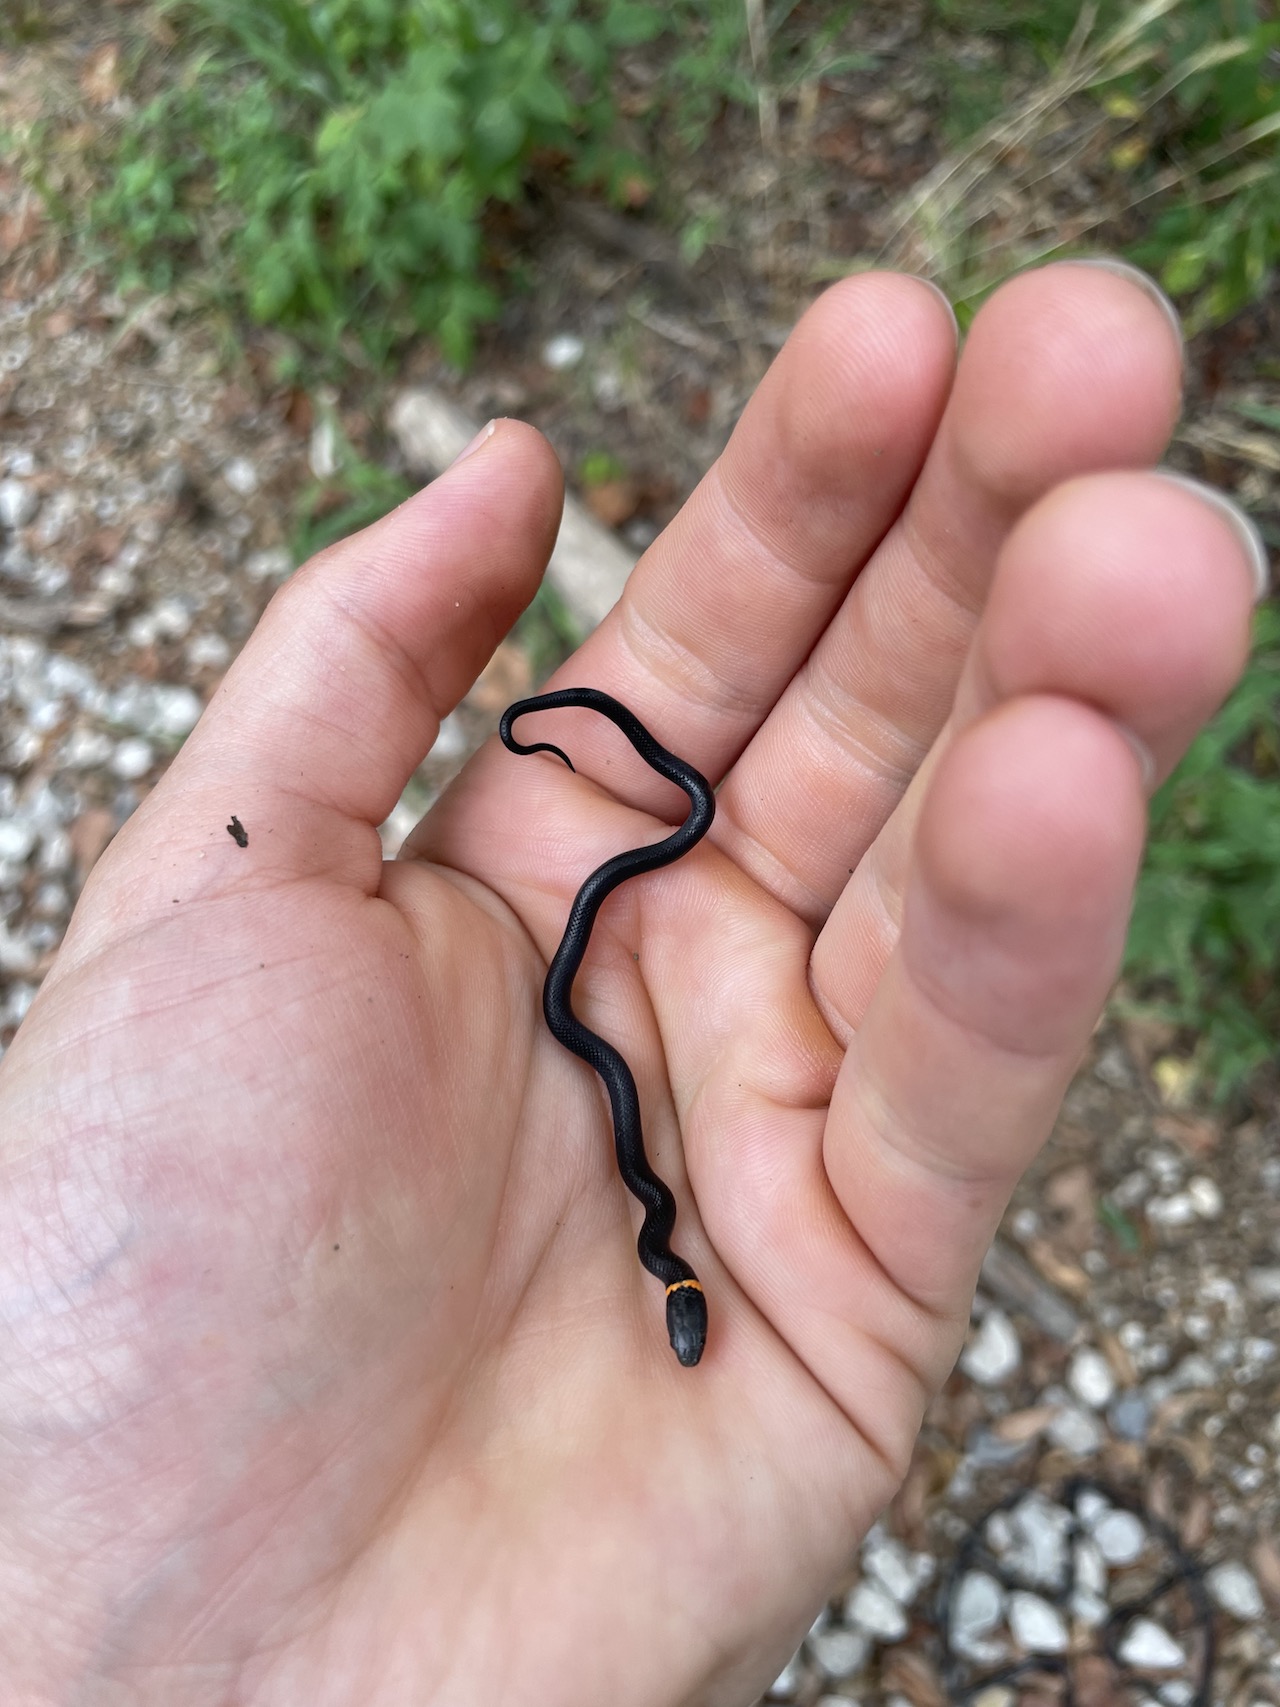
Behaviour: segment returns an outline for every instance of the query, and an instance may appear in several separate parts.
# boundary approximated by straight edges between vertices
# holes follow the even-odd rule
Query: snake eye
[[[708,1323],[706,1299],[702,1289],[694,1285],[683,1285],[672,1289],[667,1296],[667,1325],[670,1342],[682,1366],[693,1367],[699,1362],[705,1346]]]

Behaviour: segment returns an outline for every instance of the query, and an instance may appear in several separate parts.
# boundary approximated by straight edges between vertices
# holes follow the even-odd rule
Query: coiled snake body
[[[604,1081],[611,1105],[617,1161],[624,1183],[646,1210],[636,1245],[642,1265],[665,1286],[668,1336],[682,1366],[698,1364],[708,1332],[706,1300],[693,1268],[669,1248],[677,1210],[672,1192],[650,1167],[644,1148],[639,1100],[633,1075],[619,1052],[578,1020],[571,1007],[571,990],[600,907],[609,894],[627,879],[667,866],[694,847],[712,824],[715,806],[713,791],[698,771],[665,749],[624,705],[601,690],[574,687],[519,700],[504,712],[498,733],[508,749],[517,754],[553,753],[574,769],[566,753],[550,743],[521,744],[512,736],[512,726],[519,717],[535,711],[570,707],[590,709],[607,717],[621,730],[648,765],[684,790],[691,803],[685,823],[662,841],[618,854],[590,874],[574,898],[563,937],[550,965],[543,989],[543,1010],[549,1030],[562,1045],[588,1063]]]

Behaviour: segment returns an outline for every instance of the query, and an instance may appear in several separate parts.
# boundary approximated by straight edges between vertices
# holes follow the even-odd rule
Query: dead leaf
[[[1042,1239],[1030,1241],[1026,1248],[1028,1259],[1045,1280],[1070,1296],[1080,1298],[1087,1296],[1090,1290],[1090,1279],[1083,1269],[1057,1252],[1049,1241]]]
[[[110,42],[101,45],[90,57],[79,79],[79,86],[86,99],[94,106],[103,107],[110,105],[119,95],[121,89],[119,74],[120,48],[118,43]]]
[[[1000,1418],[993,1424],[991,1432],[998,1438],[1009,1443],[1020,1443],[1031,1440],[1045,1429],[1057,1413],[1058,1406],[1042,1405],[1010,1413]]]
[[[947,1697],[937,1673],[924,1654],[904,1648],[893,1648],[886,1654],[881,1671],[881,1683],[886,1694],[898,1693],[915,1707],[947,1707]]]
[[[1251,1555],[1251,1562],[1264,1596],[1275,1611],[1280,1612],[1280,1550],[1269,1537],[1263,1537],[1256,1543]]]

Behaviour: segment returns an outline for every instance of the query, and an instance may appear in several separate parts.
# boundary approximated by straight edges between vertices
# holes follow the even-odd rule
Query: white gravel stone
[[[1006,1600],[1003,1586],[987,1572],[969,1571],[958,1583],[950,1609],[950,1626],[953,1642],[959,1645],[988,1634],[997,1628],[1004,1618]]]
[[[809,1639],[808,1648],[811,1657],[825,1678],[835,1681],[853,1677],[864,1667],[870,1651],[870,1645],[865,1634],[834,1626]]]
[[[1070,1569],[1069,1537],[1072,1529],[1072,1514],[1038,1493],[1030,1493],[1010,1511],[1010,1543],[1005,1556],[1006,1566],[1030,1582],[1059,1592],[1067,1586]]]
[[[1093,1539],[1102,1561],[1111,1566],[1122,1566],[1134,1563],[1141,1555],[1146,1545],[1147,1537],[1144,1526],[1135,1514],[1122,1509],[1113,1509],[1101,1518],[1093,1529]]]
[[[191,732],[204,710],[199,695],[186,686],[170,684],[157,684],[154,690],[154,707],[149,731],[159,737],[180,738]]]
[[[1015,1591],[1010,1598],[1008,1620],[1014,1639],[1025,1652],[1048,1655],[1065,1653],[1069,1645],[1069,1632],[1066,1622],[1058,1609],[1038,1596],[1024,1591]]]
[[[36,845],[38,834],[34,826],[22,820],[0,821],[0,862],[12,862],[20,866],[28,859]]]
[[[1094,1454],[1102,1444],[1104,1431],[1102,1425],[1093,1413],[1078,1406],[1062,1406],[1047,1426],[1046,1433],[1051,1442],[1077,1457],[1083,1458]]]
[[[554,337],[543,347],[542,358],[545,365],[554,371],[561,371],[577,365],[582,359],[585,352],[585,345],[583,340],[575,334],[564,333]]]
[[[1156,1198],[1146,1205],[1146,1218],[1155,1224],[1170,1227],[1178,1227],[1190,1224],[1196,1217],[1197,1212],[1191,1196],[1186,1192],[1178,1192],[1166,1198]]]
[[[1246,1285],[1251,1295],[1264,1302],[1280,1301],[1280,1266],[1254,1268],[1248,1273]]]
[[[1211,1390],[1217,1386],[1218,1378],[1213,1365],[1206,1356],[1196,1353],[1183,1358],[1168,1377],[1169,1390],[1173,1392]]]
[[[78,726],[68,734],[62,745],[59,759],[63,766],[70,769],[97,768],[108,761],[115,747],[113,739],[103,731]]]
[[[1140,1670],[1171,1670],[1186,1665],[1186,1657],[1181,1648],[1163,1628],[1150,1619],[1138,1618],[1128,1629],[1117,1650],[1119,1657],[1125,1664]]]
[[[903,1608],[877,1583],[871,1580],[863,1580],[852,1589],[845,1602],[844,1613],[846,1621],[866,1636],[877,1641],[893,1642],[901,1640],[910,1625]]]
[[[1218,1607],[1241,1622],[1259,1621],[1264,1617],[1265,1607],[1257,1581],[1247,1567],[1232,1561],[1225,1561],[1213,1567],[1206,1573],[1206,1583],[1210,1596]]]
[[[1071,1613],[1074,1621],[1089,1628],[1098,1628],[1107,1623],[1111,1612],[1110,1604],[1105,1598],[1082,1591],[1074,1591],[1071,1600]]]
[[[129,738],[118,742],[110,761],[111,771],[123,780],[138,780],[145,776],[152,768],[155,762],[154,750],[149,743],[139,738]]]
[[[862,1560],[864,1571],[878,1582],[896,1602],[904,1606],[909,1606],[921,1586],[912,1554],[901,1542],[891,1538],[880,1537],[873,1541],[869,1538],[863,1549]]]
[[[1076,1543],[1073,1550],[1074,1584],[1078,1591],[1095,1596],[1106,1595],[1108,1580],[1106,1564],[1102,1553],[1095,1541],[1082,1537]]]
[[[0,481],[0,525],[11,531],[24,527],[33,520],[40,507],[40,495],[20,480],[9,478]]]
[[[1157,1688],[1157,1694],[1161,1707],[1192,1707],[1196,1692],[1191,1682],[1185,1679],[1175,1679],[1162,1684]]]
[[[291,573],[293,565],[290,553],[283,546],[252,552],[245,560],[243,567],[245,573],[250,579],[261,582],[271,580],[283,580]]]
[[[1209,1176],[1202,1175],[1194,1177],[1187,1183],[1186,1194],[1190,1199],[1196,1214],[1202,1219],[1211,1220],[1216,1219],[1221,1215],[1224,1205],[1222,1193],[1216,1182]]]
[[[1094,1410],[1103,1410],[1115,1394],[1116,1382],[1110,1365],[1105,1357],[1093,1347],[1081,1347],[1072,1359],[1067,1376],[1068,1385],[1076,1398]]]
[[[230,662],[231,646],[219,633],[204,633],[192,637],[186,648],[187,661],[195,668],[223,668]]]
[[[961,1357],[959,1366],[962,1372],[981,1385],[996,1386],[1008,1381],[1021,1365],[1021,1348],[1016,1332],[1008,1316],[1002,1310],[992,1309],[986,1313]]]
[[[235,457],[226,463],[223,469],[223,477],[230,489],[239,496],[250,496],[258,490],[259,480],[257,470],[252,462],[246,457]]]

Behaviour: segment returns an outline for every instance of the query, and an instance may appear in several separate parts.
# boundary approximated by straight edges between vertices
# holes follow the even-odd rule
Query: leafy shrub
[[[1137,117],[1149,102],[1159,101],[1163,115],[1156,158],[1174,195],[1163,206],[1151,230],[1131,249],[1135,259],[1158,274],[1170,294],[1183,301],[1190,330],[1221,322],[1264,292],[1280,257],[1280,82],[1276,70],[1280,47],[1280,23],[1263,21],[1263,8],[1245,0],[1194,0],[1162,19],[1162,76],[1155,88],[1145,88]]]
[[[453,359],[465,358],[476,324],[495,313],[499,298],[486,276],[483,214],[490,204],[515,201],[538,151],[572,160],[580,172],[605,179],[637,169],[611,142],[614,118],[606,82],[613,52],[669,28],[670,8],[616,0],[585,18],[575,0],[545,0],[535,9],[515,0],[169,0],[165,10],[198,50],[179,77],[143,106],[118,139],[110,182],[91,209],[94,222],[128,258],[135,276],[161,290],[198,267],[204,286],[246,306],[255,319],[296,330],[325,345],[352,331],[376,356],[412,329],[430,329]]]
[[[1196,1031],[1199,1075],[1221,1099],[1240,1089],[1263,1062],[1277,1058],[1280,1031],[1280,610],[1271,605],[1258,614],[1254,654],[1243,681],[1220,715],[1195,741],[1182,764],[1153,800],[1151,841],[1139,886],[1126,957],[1126,976],[1143,1009]]]

